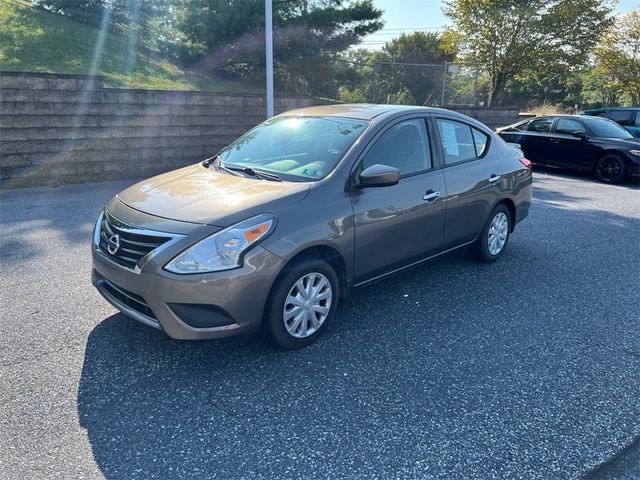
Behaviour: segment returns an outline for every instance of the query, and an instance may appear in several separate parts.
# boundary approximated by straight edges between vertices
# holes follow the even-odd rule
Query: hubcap
[[[304,338],[314,334],[319,329],[326,319],[330,311],[332,302],[332,289],[329,280],[321,273],[314,272],[307,274],[294,283],[286,298],[283,313],[283,320],[288,333],[297,338]]]
[[[493,255],[499,254],[506,242],[508,234],[508,219],[505,213],[499,212],[493,219],[490,226],[488,234],[488,250]]]
[[[620,170],[620,166],[617,161],[611,159],[607,159],[602,161],[599,168],[601,177],[607,180],[611,180],[617,177]]]

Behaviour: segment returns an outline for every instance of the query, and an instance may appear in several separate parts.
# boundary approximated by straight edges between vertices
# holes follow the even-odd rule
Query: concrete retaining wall
[[[204,92],[160,91],[104,88],[102,78],[74,75],[0,72],[0,185],[4,188],[64,184],[149,176],[203,160],[266,118],[264,96],[252,94],[220,94]],[[516,109],[451,108],[478,119],[492,128],[516,122],[520,118]],[[312,97],[276,97],[276,112],[312,105]]]
[[[264,96],[250,94],[220,94],[204,92],[158,91],[104,88],[102,78],[70,75],[0,72],[0,185],[7,187],[50,185],[148,176],[202,160],[265,119],[266,106]],[[275,108],[279,112],[314,104],[310,97],[277,97]]]

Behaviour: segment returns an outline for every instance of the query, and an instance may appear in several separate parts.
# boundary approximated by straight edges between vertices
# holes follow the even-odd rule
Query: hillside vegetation
[[[262,91],[261,86],[245,82],[226,81],[190,72],[162,58],[159,53],[136,45],[129,38],[83,25],[66,18],[35,7],[25,0],[0,0],[0,71],[50,72],[54,73],[95,74],[105,76],[105,86],[156,89],[200,90],[230,92]]]

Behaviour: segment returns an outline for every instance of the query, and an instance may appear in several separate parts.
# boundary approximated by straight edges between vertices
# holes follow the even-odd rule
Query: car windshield
[[[595,117],[591,118],[582,118],[581,120],[585,122],[589,128],[593,133],[595,137],[610,138],[619,138],[623,139],[630,138],[634,138],[632,134],[619,125],[612,121],[602,118]]]
[[[336,165],[349,148],[369,125],[367,121],[337,117],[318,117],[278,116],[259,125],[232,143],[221,152],[220,159],[226,167],[249,167],[256,170],[274,173],[286,180],[295,181],[314,181],[325,177]]]

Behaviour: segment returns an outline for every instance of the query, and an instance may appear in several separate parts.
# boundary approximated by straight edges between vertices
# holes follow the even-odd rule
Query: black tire
[[[486,223],[478,239],[471,245],[470,250],[471,253],[476,260],[486,263],[490,263],[495,261],[502,256],[507,247],[512,229],[512,218],[509,210],[504,204],[500,204],[493,210]],[[506,238],[500,250],[495,254],[490,251],[489,246],[489,233],[492,223],[500,214],[505,214],[507,221]]]
[[[605,183],[611,183],[611,184],[620,182],[624,177],[626,172],[624,160],[616,154],[607,154],[600,158],[596,164],[595,169],[595,176],[601,181]]]
[[[270,293],[265,310],[264,330],[273,342],[283,349],[292,350],[302,348],[316,341],[324,332],[335,315],[339,298],[339,283],[337,275],[332,266],[323,260],[311,258],[298,261],[292,265],[288,265],[276,281]],[[320,325],[312,334],[303,338],[296,337],[286,329],[284,317],[285,302],[289,293],[298,281],[308,275],[313,273],[320,274],[328,280],[331,288],[331,302],[329,308],[329,312]]]

